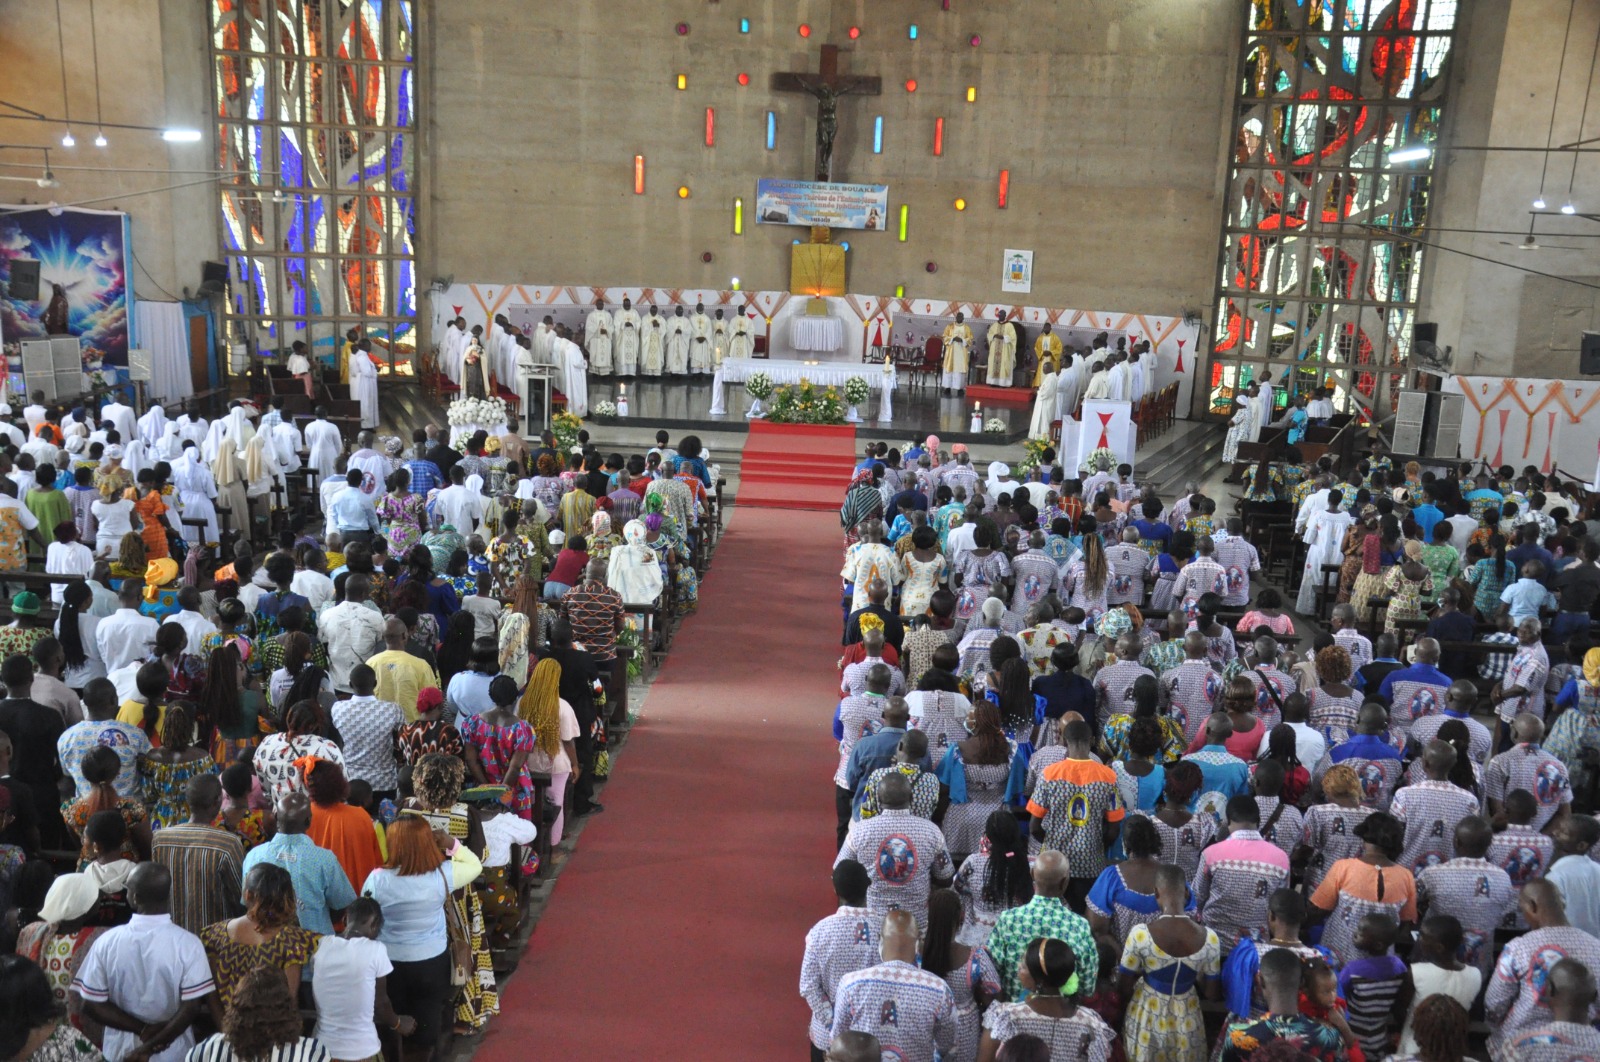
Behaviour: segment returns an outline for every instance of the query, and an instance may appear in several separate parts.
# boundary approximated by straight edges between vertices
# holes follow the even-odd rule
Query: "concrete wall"
[[[945,299],[998,300],[1001,253],[1007,246],[1036,249],[1036,280],[1029,304],[1095,306],[1168,314],[1209,305],[1215,277],[1222,155],[1243,4],[1227,0],[1019,0],[946,13],[925,0],[760,0],[729,6],[686,0],[574,0],[568,3],[511,5],[493,0],[452,0],[431,38],[432,121],[423,138],[431,195],[418,277],[562,279],[576,284],[723,287],[736,275],[748,289],[787,288],[790,243],[807,230],[752,223],[755,178],[810,176],[816,111],[811,99],[768,91],[770,72],[815,69],[822,42],[846,46],[843,71],[882,76],[883,95],[842,102],[834,178],[889,184],[891,209],[910,204],[910,240],[900,244],[893,233],[851,234],[847,290]],[[1011,205],[996,209],[996,179],[1001,168],[1011,169]],[[632,158],[647,156],[646,195],[632,194]],[[778,148],[764,150],[764,121],[769,108],[778,114]],[[745,235],[732,235],[732,199],[747,202]],[[885,117],[884,153],[871,154],[872,118]],[[932,156],[934,119],[946,118],[944,155]],[[703,145],[707,106],[716,108],[716,147]],[[686,92],[673,88],[679,71],[690,78]],[[693,27],[685,38],[672,32],[680,19]],[[750,35],[737,32],[741,15],[752,20]],[[808,41],[796,33],[802,21],[814,29]]]
[[[1539,192],[1569,6],[1567,0],[1490,0],[1463,6],[1466,18],[1458,35],[1456,78],[1442,177],[1430,226],[1430,242],[1480,257],[1435,251],[1430,260],[1420,319],[1438,321],[1440,342],[1455,347],[1457,372],[1571,379],[1575,374],[1579,330],[1594,326],[1597,290],[1550,277],[1595,284],[1600,265],[1600,226],[1594,220],[1558,214],[1572,180],[1571,197],[1578,210],[1600,215],[1600,154],[1580,154],[1574,178],[1571,153],[1552,153],[1543,185],[1547,211],[1533,218],[1531,205]],[[1557,145],[1600,134],[1600,108],[1592,108],[1584,131],[1579,126],[1600,12],[1600,0],[1577,0],[1552,136]],[[1533,222],[1541,251],[1517,249]],[[1459,150],[1483,146],[1539,148],[1520,152]]]
[[[200,262],[218,257],[216,185],[204,184],[153,194],[138,194],[205,178],[205,173],[170,172],[214,167],[209,107],[206,5],[186,0],[100,0],[95,11],[98,33],[102,117],[107,122],[200,128],[206,139],[196,144],[167,144],[154,132],[107,129],[108,147],[95,148],[95,95],[88,0],[62,0],[68,99],[77,147],[60,149],[64,126],[27,121],[0,120],[0,143],[52,146],[51,161],[62,186],[51,190],[12,181],[0,182],[0,203],[59,201],[127,211],[131,215],[136,261],[132,281],[137,298],[166,300],[200,284]],[[64,115],[55,5],[31,0],[0,0],[0,98],[52,116]],[[0,174],[38,176],[42,159],[38,152],[0,150]]]

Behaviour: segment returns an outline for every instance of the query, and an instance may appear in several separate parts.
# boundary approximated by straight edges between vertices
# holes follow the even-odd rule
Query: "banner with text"
[[[888,187],[884,185],[854,184],[771,179],[757,179],[756,218],[761,223],[882,231],[887,227]]]

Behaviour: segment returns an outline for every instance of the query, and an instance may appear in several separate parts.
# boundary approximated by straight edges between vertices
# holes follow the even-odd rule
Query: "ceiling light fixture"
[[[1576,213],[1575,205],[1569,200],[1564,203],[1560,209],[1560,212],[1565,215],[1572,215]]]
[[[162,139],[168,142],[177,143],[188,143],[199,142],[203,136],[199,130],[176,128],[168,128],[161,131]]]
[[[1547,204],[1542,194],[1542,193],[1536,197],[1532,205],[1534,210],[1543,210],[1547,209]]]

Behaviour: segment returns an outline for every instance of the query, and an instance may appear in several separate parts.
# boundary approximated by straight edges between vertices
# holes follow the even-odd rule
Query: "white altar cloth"
[[[725,358],[714,374],[712,406],[709,412],[713,415],[726,415],[725,384],[741,384],[753,373],[765,373],[775,385],[795,385],[803,378],[818,386],[842,388],[847,380],[855,376],[861,377],[880,398],[879,423],[889,423],[892,419],[893,392],[897,389],[897,372],[891,367],[886,373],[881,363],[823,362],[811,364],[798,360]]]
[[[843,322],[837,317],[830,315],[798,315],[791,318],[790,331],[791,345],[797,350],[831,352],[842,348],[844,340]]]

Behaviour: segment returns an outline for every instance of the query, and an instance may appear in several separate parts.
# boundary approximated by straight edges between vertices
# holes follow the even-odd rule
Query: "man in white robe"
[[[305,429],[304,436],[309,455],[308,465],[315,469],[320,479],[325,481],[336,474],[338,459],[344,448],[344,443],[338,427],[328,420],[328,409],[319,406],[315,411],[315,418]]]
[[[581,417],[588,413],[586,376],[588,364],[579,345],[570,339],[566,328],[560,327],[553,341],[552,349],[563,381],[562,390],[567,399],[567,411]]]
[[[1259,405],[1259,412],[1256,417],[1260,426],[1260,431],[1264,431],[1271,425],[1274,412],[1274,390],[1269,376],[1263,376],[1260,386],[1260,390],[1255,400]]]
[[[377,428],[379,420],[377,369],[370,352],[370,341],[362,339],[350,357],[350,384],[352,397],[360,403],[362,429]]]
[[[126,444],[137,437],[137,421],[134,409],[114,398],[101,408],[101,419],[107,421],[118,431],[122,443]],[[30,424],[30,433],[35,427]]]
[[[1129,400],[1136,405],[1141,401],[1146,392],[1146,376],[1143,365],[1143,356],[1139,349],[1135,349],[1130,358],[1129,369],[1131,390]]]
[[[1334,415],[1333,406],[1327,389],[1319,388],[1314,391],[1314,396],[1308,404],[1306,412],[1309,420],[1312,424],[1324,423]]]
[[[942,391],[947,394],[963,392],[966,386],[972,335],[971,328],[965,322],[963,313],[958,311],[954,322],[945,328],[943,334],[943,352],[940,382]]]
[[[26,434],[31,437],[40,424],[45,421],[47,414],[47,408],[43,405],[44,397],[44,392],[35,390],[30,404],[24,407],[23,416],[27,427]]]
[[[1084,396],[1084,400],[1108,400],[1113,398],[1109,372],[1102,366],[1096,366],[1091,372]]]
[[[1142,345],[1142,351],[1139,362],[1143,377],[1143,394],[1153,394],[1158,390],[1157,381],[1157,357],[1153,351],[1152,345],[1149,340],[1145,340]]]
[[[989,386],[1011,387],[1014,383],[1017,340],[1016,326],[1010,321],[1006,312],[997,310],[997,323],[988,330],[988,357],[986,381]]]
[[[683,375],[687,373],[691,330],[690,323],[684,315],[683,307],[678,306],[674,315],[668,322],[667,328],[665,358],[665,370],[670,375]]]
[[[552,342],[555,337],[553,318],[547,314],[533,332],[532,343],[535,356],[541,363],[548,364],[552,363]]]
[[[1255,383],[1251,383],[1245,392],[1244,401],[1249,414],[1245,427],[1245,437],[1247,441],[1258,441],[1265,424],[1261,416],[1262,408],[1259,402],[1259,386]]]
[[[1108,347],[1108,338],[1107,333],[1102,332],[1095,337],[1087,360],[1090,368],[1103,364],[1110,354]]]
[[[754,326],[748,314],[748,306],[741,306],[732,321],[730,330],[726,357],[731,358],[750,358],[753,353]]]
[[[1078,404],[1082,397],[1084,362],[1068,347],[1063,353],[1061,370],[1057,374],[1056,406],[1055,419],[1064,422],[1075,417]]]
[[[660,316],[656,307],[652,305],[647,316],[641,323],[640,361],[639,370],[641,375],[654,377],[662,374],[665,362],[664,354],[666,338],[666,323]]]
[[[299,453],[304,447],[304,439],[301,430],[290,420],[280,419],[271,427],[271,439],[280,466],[287,472],[299,471],[303,466]]]
[[[690,373],[703,375],[711,372],[713,365],[713,324],[711,319],[706,313],[703,304],[697,303],[694,314],[689,319],[690,333],[688,355],[688,369]]]
[[[1046,372],[1042,377],[1037,393],[1029,430],[1030,438],[1047,440],[1050,436],[1051,425],[1055,418],[1057,392],[1059,384],[1058,374]]]
[[[614,316],[604,309],[604,299],[596,299],[594,309],[586,319],[584,342],[591,371],[597,375],[609,376],[613,373],[612,358],[612,335],[614,327]]]
[[[460,318],[447,321],[444,333],[439,341],[437,353],[439,371],[454,383],[456,379],[456,371],[453,367],[452,362],[457,338],[463,333],[463,329],[458,323]]]
[[[613,332],[615,339],[615,369],[618,376],[633,377],[637,373],[641,341],[640,320],[639,314],[631,308],[631,300],[625,298],[621,308],[613,313]]]
[[[1345,534],[1355,521],[1355,517],[1342,509],[1340,492],[1334,491],[1328,495],[1327,509],[1314,513],[1309,521],[1303,539],[1308,548],[1296,601],[1296,609],[1303,614],[1310,614],[1315,610],[1317,589],[1323,584],[1322,565],[1342,563],[1343,557],[1341,549]]]
[[[165,432],[167,421],[163,407],[158,403],[150,406],[146,413],[138,419],[138,436],[152,449],[157,446]]]
[[[184,413],[179,416],[176,422],[180,439],[192,441],[199,445],[204,441],[207,436],[209,425],[203,417],[191,417],[190,414]]]

